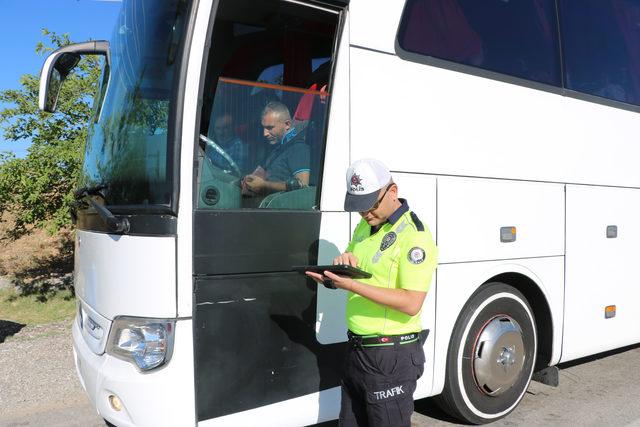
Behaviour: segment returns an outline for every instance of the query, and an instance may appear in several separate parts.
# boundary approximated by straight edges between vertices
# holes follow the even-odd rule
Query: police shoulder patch
[[[426,256],[424,249],[423,249],[419,247],[414,247],[409,250],[408,255],[408,259],[411,263],[415,264],[419,264],[423,262]]]
[[[396,233],[392,231],[386,234],[382,239],[380,246],[380,251],[383,251],[390,247],[396,241],[397,237]]]

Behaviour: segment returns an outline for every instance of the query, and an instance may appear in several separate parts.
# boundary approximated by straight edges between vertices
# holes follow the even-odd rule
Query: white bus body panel
[[[344,17],[345,21],[336,61],[335,77],[330,98],[330,120],[328,125],[324,164],[325,168],[322,178],[321,211],[343,211],[344,207],[345,179],[346,171],[350,163],[349,153],[350,131],[350,115],[349,92],[350,88],[349,63],[349,31],[350,21],[349,14],[345,13]]]
[[[434,241],[438,242],[436,215],[437,180],[436,177],[425,175],[396,172],[392,172],[393,179],[398,185],[399,193],[399,197],[407,199],[411,211],[414,211],[426,228],[427,226],[431,233]]]
[[[434,240],[438,241],[436,215],[437,179],[431,176],[393,172],[393,179],[398,185],[400,197],[406,198],[410,208],[430,231]],[[431,330],[426,341],[423,345],[426,359],[424,373],[418,382],[414,395],[415,399],[428,396],[432,388],[433,376],[433,363],[435,356],[435,341],[437,278],[437,274],[434,274],[422,308],[421,319],[423,329]]]
[[[327,289],[322,285],[318,285],[317,301],[316,336],[318,342],[324,345],[342,342],[347,340],[346,308],[347,292],[341,289]],[[344,212],[326,212],[322,214],[318,252],[318,265],[329,265],[333,263],[333,259],[344,252],[349,242],[349,214]]]
[[[566,309],[565,316],[564,344],[562,362],[631,344],[640,341],[640,311],[637,306],[640,299],[640,280],[637,276],[638,246],[640,239],[640,190],[583,186],[567,186],[567,199]],[[616,305],[616,316],[605,320],[605,307],[609,305]],[[617,226],[617,238],[607,238],[606,226]]]
[[[398,26],[405,1],[403,0],[352,0],[349,6],[352,16],[351,44],[361,46],[365,46],[369,48],[390,53],[395,53],[395,43]],[[389,81],[388,77],[383,82]]]
[[[115,235],[78,230],[76,234],[74,270],[74,283],[76,295],[99,314],[111,320],[117,316],[128,316],[170,318],[176,316],[176,237],[154,237]]]
[[[391,170],[449,175],[608,185],[640,186],[640,170],[635,163],[640,153],[635,132],[626,130],[638,129],[638,114],[503,82],[403,60],[397,56],[351,47],[351,81],[352,153],[355,158],[383,156]]]
[[[198,6],[188,59],[183,108],[182,139],[180,161],[179,215],[177,221],[178,245],[177,260],[177,311],[179,317],[192,317],[193,275],[193,207],[193,162],[196,142],[198,138],[194,122],[199,113],[198,94],[205,51],[205,47],[208,39],[208,28],[213,6],[212,0],[200,0]]]
[[[76,369],[81,382],[93,406],[101,417],[120,427],[139,426],[174,426],[195,425],[194,389],[193,382],[193,345],[191,320],[183,320],[176,323],[174,348],[172,358],[167,365],[147,373],[140,373],[133,364],[105,354],[100,356],[95,354],[86,344],[78,327],[78,322],[74,321],[72,332]],[[124,409],[119,412],[112,409],[108,400],[111,394],[118,396],[123,403]]]
[[[438,223],[440,258],[440,263],[446,263],[546,256],[560,256],[564,254],[564,185],[500,180],[474,179],[439,177],[438,182]],[[505,243],[501,242],[500,227],[516,227],[516,241]]]
[[[516,259],[507,262],[502,261],[450,264],[439,264],[438,269],[438,286],[437,297],[435,357],[433,377],[433,387],[430,394],[435,395],[441,393],[444,387],[447,355],[451,335],[457,319],[464,305],[480,285],[496,275],[507,272],[515,272],[528,277],[538,286],[544,295],[550,308],[552,319],[552,327],[555,332],[553,337],[551,365],[555,364],[559,361],[562,342],[562,334],[557,332],[562,330],[563,312],[564,256],[542,258]]]

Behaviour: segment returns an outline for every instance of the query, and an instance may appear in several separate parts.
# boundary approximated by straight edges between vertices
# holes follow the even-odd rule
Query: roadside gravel
[[[0,344],[0,427],[20,426],[103,426],[102,420],[89,408],[88,401],[77,379],[74,365],[70,330],[72,321],[46,325],[26,326]],[[82,421],[74,423],[73,419]]]

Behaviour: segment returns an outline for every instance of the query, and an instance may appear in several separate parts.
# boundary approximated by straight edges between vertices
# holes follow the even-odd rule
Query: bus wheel
[[[441,395],[436,399],[441,407],[452,416],[473,424],[482,424],[495,421],[511,412],[521,400],[530,382],[535,363],[537,342],[535,321],[531,309],[524,296],[517,289],[502,283],[493,282],[486,285],[469,300],[462,311],[455,325],[448,351],[445,386]]]

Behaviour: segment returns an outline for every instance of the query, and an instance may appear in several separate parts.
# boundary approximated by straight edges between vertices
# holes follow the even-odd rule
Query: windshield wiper
[[[74,198],[77,200],[83,199],[87,195],[97,195],[104,199],[105,198],[101,190],[108,188],[106,184],[97,184],[99,185],[88,186],[84,186],[79,188],[74,191]]]
[[[74,198],[77,200],[85,200],[89,202],[106,224],[110,231],[120,233],[128,233],[130,229],[130,224],[127,218],[117,218],[105,207],[94,200],[92,196],[100,196],[104,201],[105,197],[101,191],[107,188],[107,186],[103,184],[92,186],[85,186],[78,189],[74,192]]]

